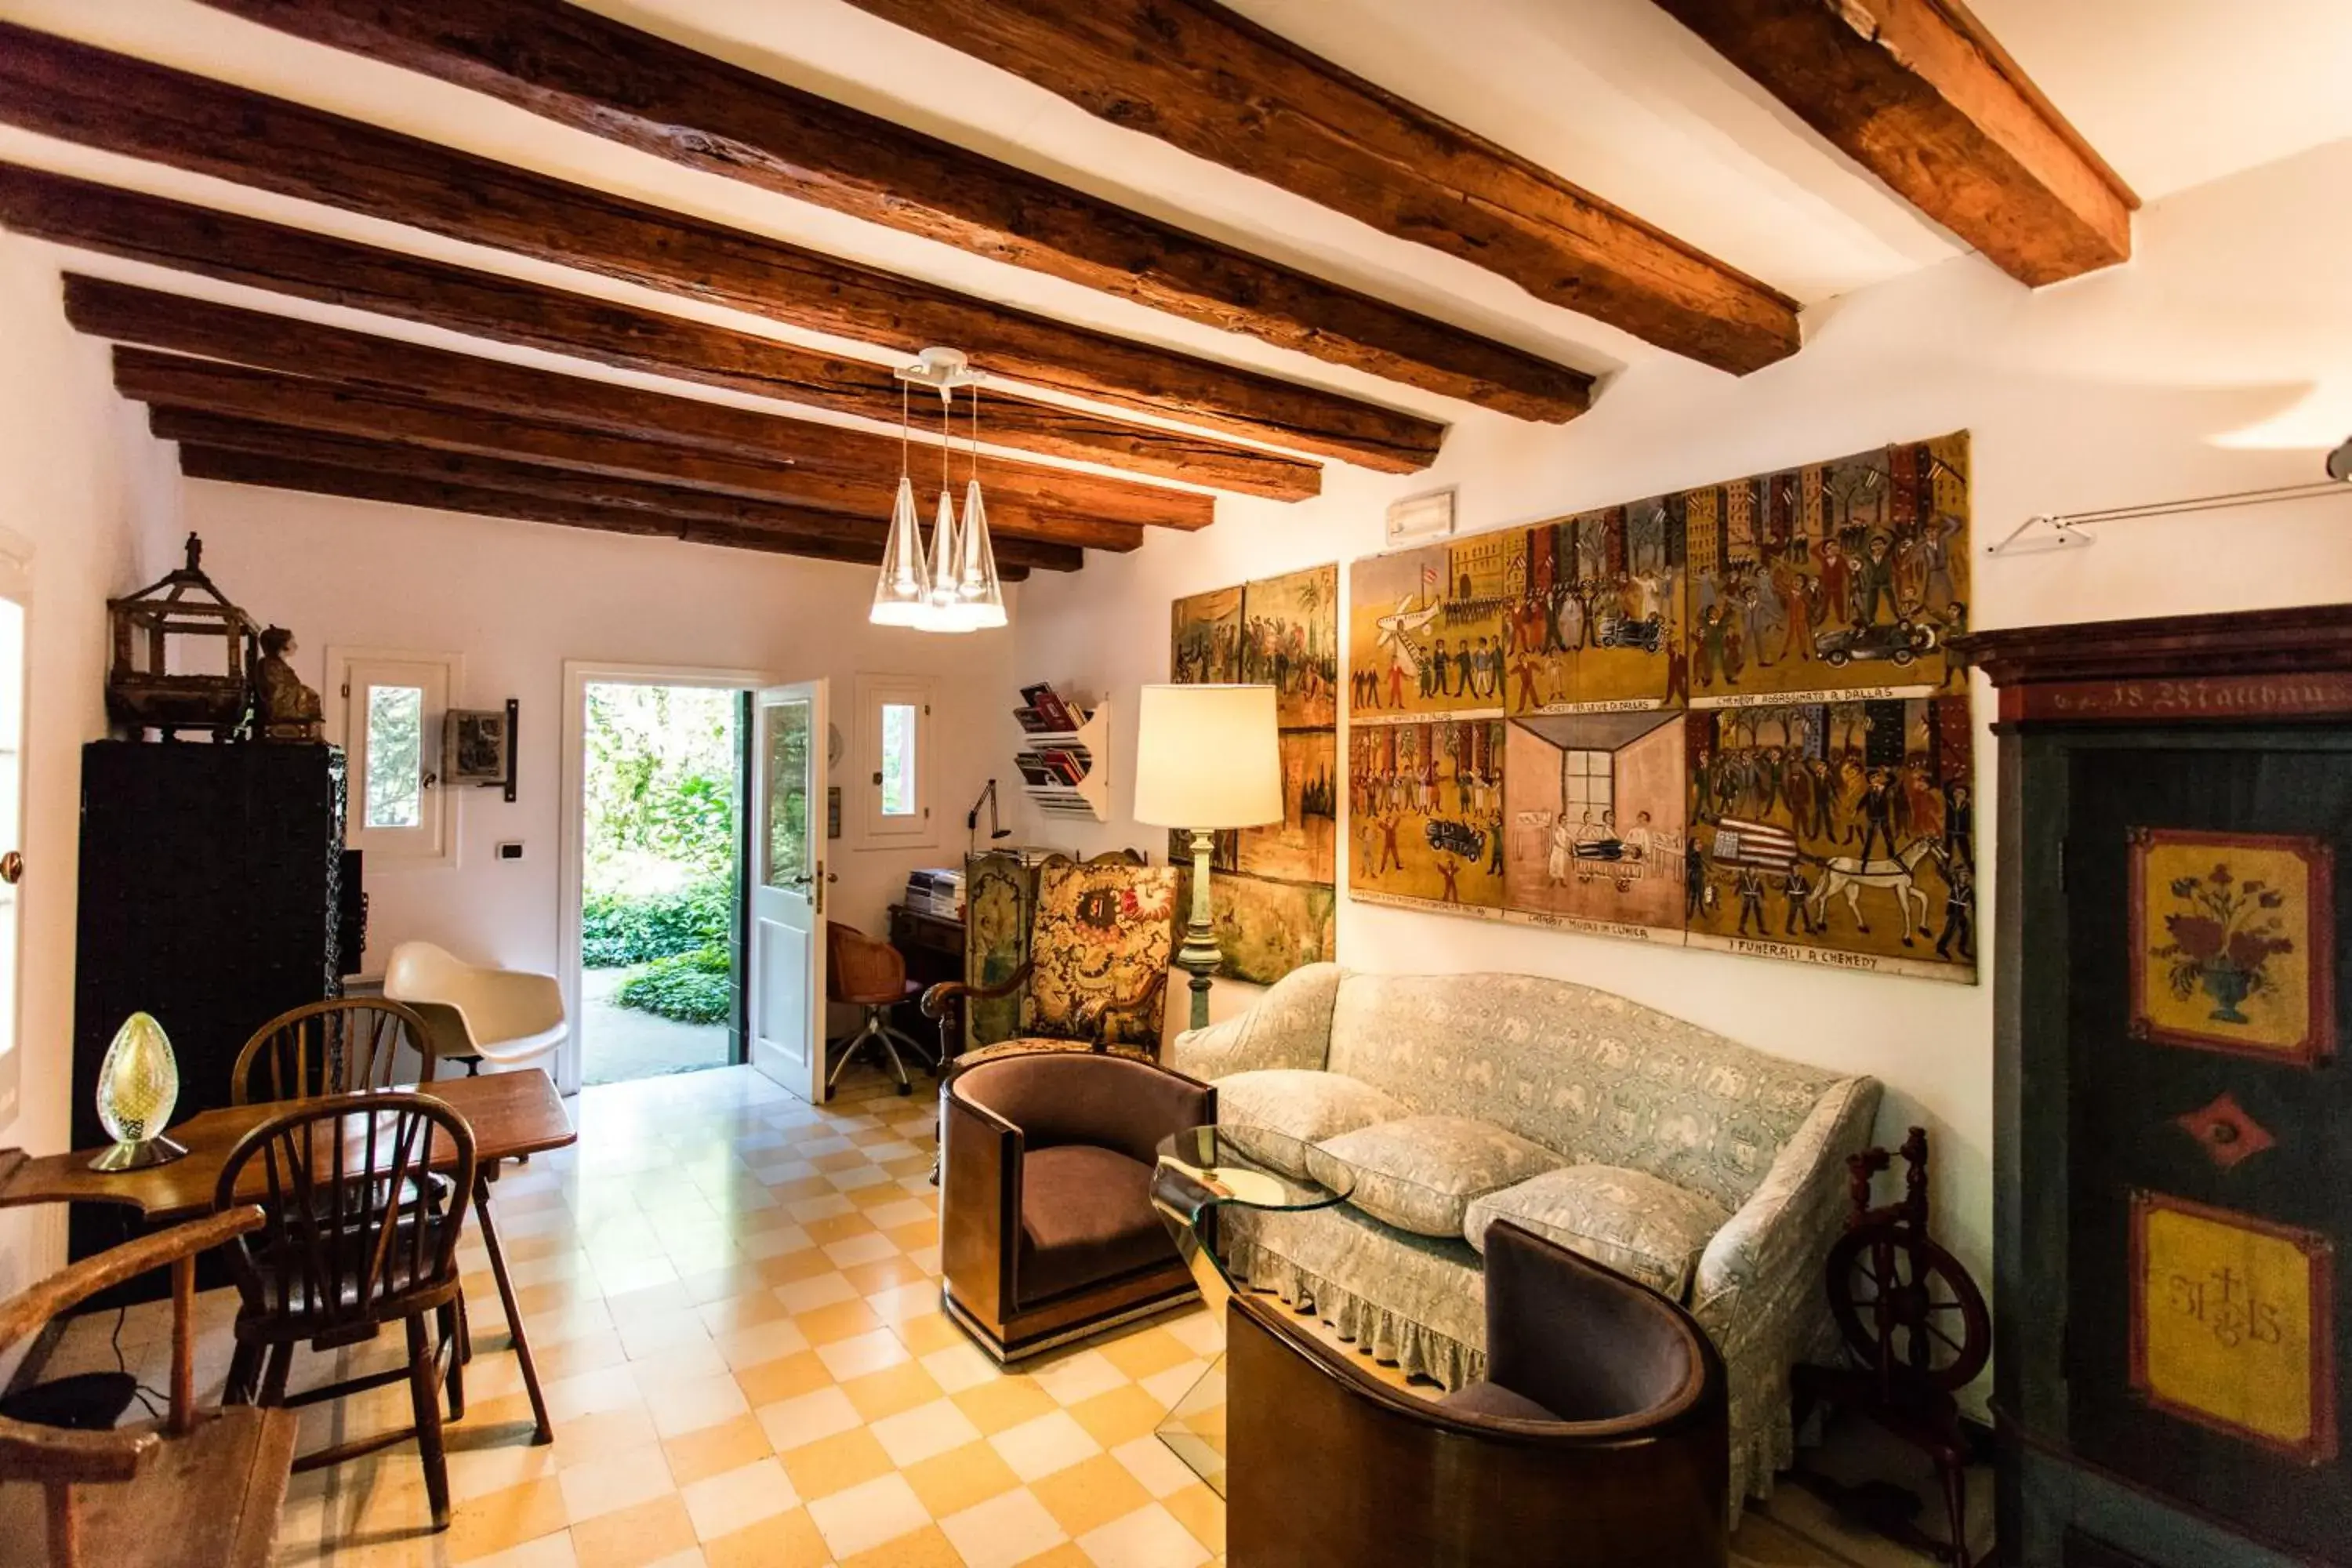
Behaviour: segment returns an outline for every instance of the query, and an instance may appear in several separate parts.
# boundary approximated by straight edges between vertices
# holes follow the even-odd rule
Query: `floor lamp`
[[[1210,978],[1222,962],[1211,918],[1211,861],[1216,831],[1280,823],[1286,816],[1275,689],[1269,685],[1146,685],[1140,691],[1135,814],[1142,824],[1190,831],[1193,863],[1191,914],[1174,963],[1191,973],[1191,1028],[1207,1026]]]

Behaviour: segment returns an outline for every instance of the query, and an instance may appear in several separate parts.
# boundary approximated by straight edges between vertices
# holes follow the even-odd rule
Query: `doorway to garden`
[[[580,1083],[595,1085],[729,1065],[741,1058],[737,994],[744,801],[743,689],[659,679],[592,679],[583,683],[578,761],[580,786],[578,1025]]]

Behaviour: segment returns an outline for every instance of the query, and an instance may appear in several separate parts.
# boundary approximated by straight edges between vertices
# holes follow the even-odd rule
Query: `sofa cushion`
[[[1016,1266],[1019,1299],[1025,1305],[1176,1258],[1173,1241],[1150,1201],[1150,1167],[1115,1151],[1089,1145],[1073,1144],[1028,1151],[1022,1160],[1020,1235]]]
[[[1265,1128],[1308,1145],[1371,1125],[1408,1116],[1410,1108],[1385,1093],[1346,1075],[1314,1070],[1277,1069],[1241,1071],[1217,1079],[1220,1122],[1228,1126]],[[1261,1156],[1291,1176],[1309,1176],[1302,1159],[1276,1156],[1282,1152],[1270,1142]]]
[[[1698,1258],[1710,1239],[1730,1218],[1729,1212],[1712,1199],[1640,1171],[1597,1164],[1584,1164],[1556,1170],[1482,1195],[1467,1205],[1463,1235],[1483,1254],[1488,1226],[1505,1217],[1575,1252],[1651,1286],[1677,1301],[1683,1300]]]
[[[1473,1198],[1566,1163],[1560,1154],[1485,1121],[1451,1116],[1412,1116],[1363,1128],[1325,1141],[1308,1152],[1309,1174],[1329,1186],[1353,1180],[1349,1201],[1361,1211],[1391,1226],[1425,1236],[1449,1237],[1461,1235],[1466,1206]]]

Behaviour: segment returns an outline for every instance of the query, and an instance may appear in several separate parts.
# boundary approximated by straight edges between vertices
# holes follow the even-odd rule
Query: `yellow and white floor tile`
[[[1223,1504],[1153,1434],[1216,1355],[1222,1331],[1195,1308],[1004,1373],[939,1311],[935,1086],[901,1099],[878,1077],[847,1081],[832,1104],[811,1108],[746,1067],[591,1088],[575,1101],[579,1144],[505,1172],[492,1200],[557,1434],[551,1445],[530,1445],[530,1413],[478,1237],[466,1243],[467,1294],[478,1354],[466,1371],[467,1414],[446,1430],[455,1521],[434,1534],[413,1445],[293,1479],[278,1557],[285,1568],[1197,1568],[1223,1552]],[[1744,1563],[1864,1563],[1905,1562],[1752,1511],[1735,1543]],[[304,1410],[302,1448],[408,1423],[405,1388]],[[120,1342],[133,1371],[160,1386],[168,1370],[168,1316],[158,1302],[127,1313]],[[114,1364],[112,1313],[78,1319],[49,1363],[56,1373]],[[228,1292],[203,1296],[199,1389],[214,1399],[226,1369]],[[399,1353],[394,1334],[352,1352],[298,1360],[295,1387],[346,1375]]]

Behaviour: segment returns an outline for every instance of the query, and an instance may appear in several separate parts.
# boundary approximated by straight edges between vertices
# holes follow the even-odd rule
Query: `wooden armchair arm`
[[[174,1338],[171,1431],[184,1433],[192,1420],[191,1305],[194,1256],[261,1226],[265,1217],[259,1206],[247,1205],[134,1240],[61,1270],[0,1306],[0,1352],[4,1352],[53,1318],[91,1296],[165,1263],[173,1266]],[[153,1431],[81,1432],[33,1425],[0,1417],[0,1476],[55,1482],[101,1482],[129,1480],[148,1462],[162,1438]]]
[[[1160,1020],[1157,1016],[1161,1006],[1169,973],[1163,970],[1153,976],[1136,996],[1122,1001],[1117,1000],[1105,1004],[1092,1016],[1090,1030],[1097,1050],[1108,1050],[1110,1046],[1107,1023],[1110,1018],[1133,1015],[1140,1016],[1141,1032],[1147,1036],[1151,1055],[1156,1060],[1160,1051]]]
[[[944,1022],[946,1005],[959,996],[979,1001],[997,999],[1014,994],[1030,977],[1034,964],[1025,963],[997,985],[982,987],[959,981],[939,982],[927,988],[920,998],[919,1008],[923,1016],[937,1022]]]

